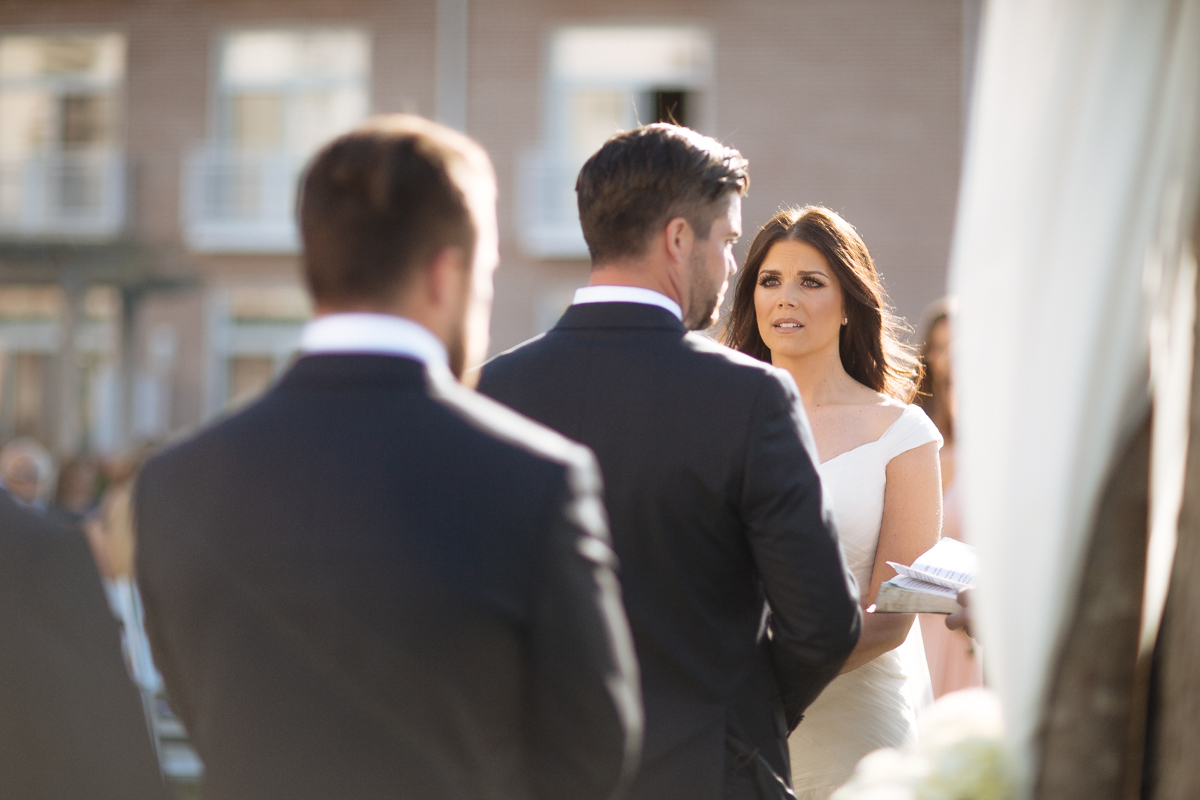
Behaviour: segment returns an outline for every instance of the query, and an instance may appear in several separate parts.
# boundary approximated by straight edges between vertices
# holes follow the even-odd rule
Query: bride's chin
[[[808,348],[797,346],[798,343],[790,342],[769,341],[763,340],[775,361],[779,358],[790,359],[794,359],[805,356],[809,351]]]

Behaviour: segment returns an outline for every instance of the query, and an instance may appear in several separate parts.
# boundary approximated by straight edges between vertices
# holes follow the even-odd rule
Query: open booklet
[[[957,594],[960,589],[974,588],[977,583],[979,567],[978,557],[974,548],[955,539],[943,538],[932,548],[915,560],[911,567],[893,562],[887,562],[899,574],[894,578],[881,584],[875,603],[867,612],[900,613],[926,613],[949,614],[958,610]]]

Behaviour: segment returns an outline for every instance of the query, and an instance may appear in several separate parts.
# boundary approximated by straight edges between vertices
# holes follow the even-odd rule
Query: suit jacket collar
[[[313,354],[300,357],[280,379],[277,388],[281,390],[359,386],[368,386],[376,388],[426,388],[432,378],[426,366],[413,358],[401,356],[373,354]]]
[[[660,307],[638,303],[622,302],[575,304],[568,308],[555,326],[554,330],[622,329],[651,329],[675,331],[682,334],[687,332],[685,326],[669,311]]]

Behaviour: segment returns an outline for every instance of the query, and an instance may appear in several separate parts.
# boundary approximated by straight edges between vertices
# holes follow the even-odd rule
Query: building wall
[[[715,126],[706,132],[741,150],[750,162],[752,189],[744,205],[744,236],[738,251],[743,258],[754,231],[783,205],[824,204],[844,215],[860,231],[885,278],[894,305],[915,325],[924,306],[943,293],[961,156],[963,48],[962,4],[953,0],[884,0],[880,2],[657,2],[650,12],[637,0],[596,3],[475,1],[472,5],[471,99],[468,126],[497,159],[502,201],[503,268],[497,279],[497,318],[493,328],[494,348],[504,349],[533,334],[539,299],[586,281],[586,262],[530,260],[519,249],[511,201],[515,192],[514,155],[538,134],[545,39],[559,25],[587,23],[695,22],[716,33]]]
[[[468,25],[467,131],[485,145],[495,161],[500,187],[501,256],[493,328],[493,352],[536,334],[569,300],[570,292],[588,278],[586,260],[532,258],[519,244],[519,157],[542,139],[549,36],[561,26],[584,24],[695,24],[710,30],[715,46],[714,82],[700,99],[699,128],[738,148],[749,158],[753,186],[744,207],[743,255],[755,229],[782,205],[822,203],[840,212],[861,231],[885,279],[897,310],[914,322],[925,304],[942,294],[958,181],[963,103],[963,0],[656,0],[472,0]],[[371,105],[374,112],[435,113],[436,0],[141,0],[8,0],[0,5],[0,32],[114,28],[128,36],[124,139],[131,167],[129,238],[143,249],[152,274],[180,280],[172,289],[151,294],[139,313],[138,365],[146,370],[168,327],[178,343],[169,368],[169,428],[196,426],[216,409],[210,395],[213,298],[241,285],[297,285],[297,256],[190,253],[181,234],[180,180],[183,155],[205,139],[210,125],[214,43],[220,33],[240,27],[357,26],[371,36]]]

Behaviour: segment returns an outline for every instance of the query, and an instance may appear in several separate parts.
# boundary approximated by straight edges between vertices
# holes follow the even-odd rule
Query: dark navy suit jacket
[[[829,516],[824,511],[807,425],[793,380],[783,372],[687,331],[668,310],[633,302],[573,305],[549,333],[492,360],[483,367],[479,390],[594,450],[601,466],[614,545],[622,564],[622,585],[641,667],[646,719],[643,765],[630,796],[647,800],[700,800],[770,794],[751,756],[758,754],[780,778],[790,780],[786,738],[812,700],[837,673],[857,641],[861,619],[854,583],[843,562]],[[772,610],[769,636],[764,609],[767,600]]]
[[[302,358],[260,402],[150,461],[136,486],[138,568],[150,640],[168,692],[204,763],[206,800],[230,798],[562,798],[608,798],[630,778],[640,743],[640,696],[593,459],[587,450],[407,358],[366,355],[314,355]]]
[[[109,609],[92,554],[80,529],[55,523],[20,506],[0,488],[0,798],[16,800],[163,800],[167,797],[140,698],[122,662],[119,623]]]

